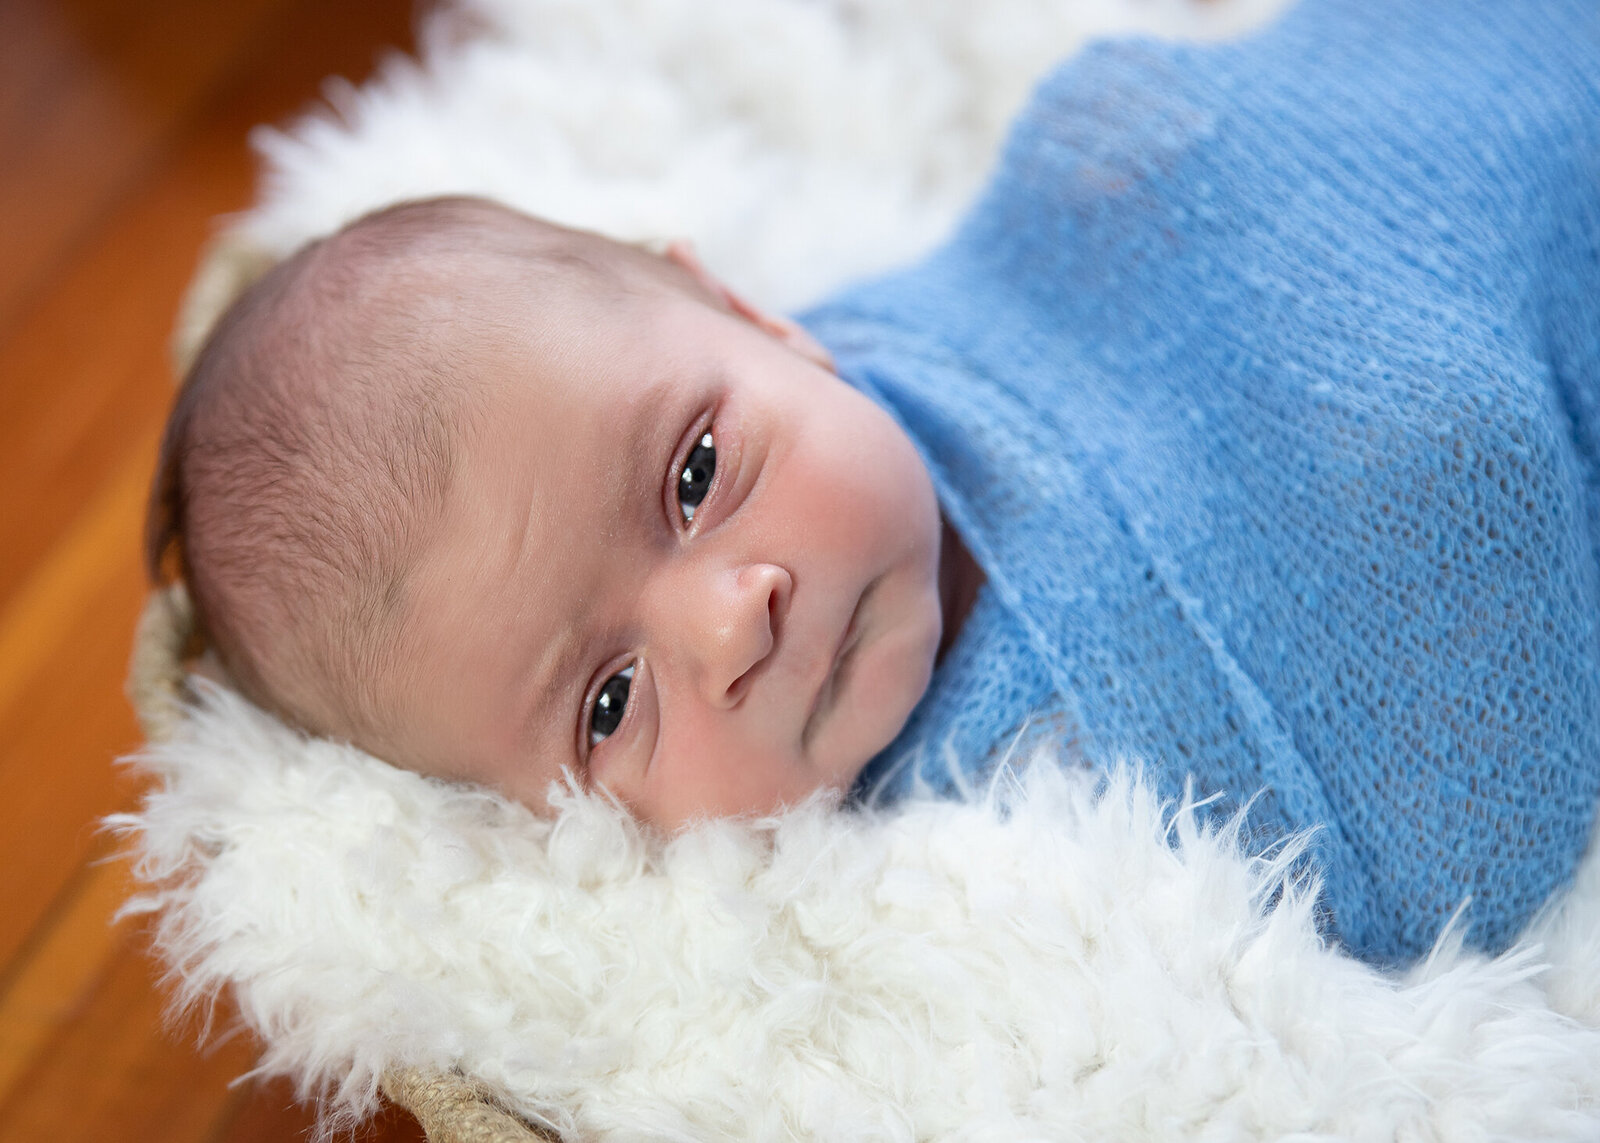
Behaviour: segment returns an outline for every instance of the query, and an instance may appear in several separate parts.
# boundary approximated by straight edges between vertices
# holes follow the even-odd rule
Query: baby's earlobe
[[[750,302],[706,269],[697,256],[689,239],[676,239],[666,245],[663,256],[686,271],[728,311],[744,319],[807,359],[830,372],[836,372],[830,352],[803,327],[786,316],[772,313]]]

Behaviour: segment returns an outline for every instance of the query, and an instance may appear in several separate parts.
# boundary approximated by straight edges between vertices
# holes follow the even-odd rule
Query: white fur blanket
[[[401,773],[345,745],[304,740],[229,694],[202,683],[204,701],[176,740],[142,757],[164,781],[133,821],[161,918],[159,943],[187,1002],[231,987],[247,1025],[266,1042],[262,1071],[288,1074],[360,1112],[386,1066],[457,1067],[488,1082],[510,1106],[577,1139],[928,1140],[1600,1139],[1600,865],[1590,862],[1580,899],[1544,936],[1490,962],[1446,945],[1404,980],[1389,979],[1324,946],[1310,920],[1311,887],[1286,879],[1293,848],[1268,861],[1241,856],[1230,833],[1197,832],[1189,812],[1166,813],[1125,773],[1096,794],[1088,778],[1039,764],[974,804],[923,803],[884,819],[812,805],[769,821],[712,823],[663,844],[603,799],[565,794],[550,822],[493,796]]]
[[[976,805],[921,804],[884,818],[811,805],[769,821],[712,823],[666,842],[646,835],[604,799],[564,793],[550,822],[493,796],[400,773],[344,745],[303,739],[227,692],[198,682],[201,701],[176,738],[137,757],[158,780],[140,812],[117,819],[137,851],[181,1000],[199,1003],[226,988],[265,1047],[262,1071],[290,1075],[349,1115],[370,1108],[379,1074],[392,1065],[459,1068],[486,1081],[509,1105],[578,1139],[1600,1139],[1600,859],[1592,853],[1573,894],[1500,959],[1464,954],[1449,940],[1404,979],[1383,976],[1323,946],[1310,919],[1312,887],[1290,877],[1294,848],[1264,859],[1241,854],[1231,833],[1201,833],[1185,809],[1158,806],[1127,772],[1103,783],[1044,764],[1007,776]],[[624,237],[689,235],[713,267],[769,305],[788,306],[926,247],[976,186],[1001,128],[1035,74],[1092,28],[1139,23],[1173,32],[1228,31],[1276,5],[1148,0],[945,2],[905,0],[476,0],[470,34],[436,24],[423,67],[397,62],[368,89],[333,91],[340,114],[261,139],[270,162],[263,204],[235,224],[251,240],[279,253],[375,205],[420,193],[477,192]]]

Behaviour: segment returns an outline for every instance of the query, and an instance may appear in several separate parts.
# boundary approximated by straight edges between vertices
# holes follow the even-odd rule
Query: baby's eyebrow
[[[681,430],[671,427],[674,414],[668,391],[670,387],[663,383],[658,383],[643,390],[627,416],[621,442],[630,470],[630,485],[648,489],[656,477],[649,471],[657,456],[656,440],[664,431],[670,434]]]

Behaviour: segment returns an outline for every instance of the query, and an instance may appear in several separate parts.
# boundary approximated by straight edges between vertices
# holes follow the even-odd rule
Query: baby
[[[682,245],[660,256],[537,220],[483,200],[457,198],[401,205],[369,216],[278,265],[225,315],[196,363],[166,432],[149,547],[153,567],[175,546],[206,637],[234,682],[255,701],[314,733],[343,738],[420,773],[485,782],[537,808],[563,769],[621,799],[640,819],[669,828],[696,816],[767,812],[820,790],[843,790],[897,732],[927,685],[942,633],[956,629],[981,573],[940,521],[931,482],[911,442],[884,411],[833,375],[829,355],[794,322],[760,312],[711,278]]]
[[[537,808],[563,768],[664,828],[707,814],[762,813],[826,789],[882,797],[971,789],[1024,730],[1089,765],[1134,755],[1170,797],[1193,781],[1218,815],[1248,804],[1251,845],[1312,828],[1329,933],[1374,962],[1419,956],[1467,900],[1471,942],[1501,948],[1569,877],[1587,842],[1600,792],[1600,96],[1600,31],[1591,0],[1459,0],[1444,17],[1429,0],[1307,0],[1270,31],[1238,45],[1101,44],[1053,74],[1020,118],[990,187],[949,243],[920,265],[841,294],[794,324],[745,304],[677,248],[662,258],[462,198],[400,206],[365,219],[277,267],[222,320],[203,352],[169,425],[152,519],[151,565],[175,552],[211,645],[241,689],[294,722],[428,774],[487,782]]]

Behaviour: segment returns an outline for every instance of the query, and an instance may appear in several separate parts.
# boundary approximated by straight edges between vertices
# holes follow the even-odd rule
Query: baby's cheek
[[[799,771],[791,762],[750,746],[701,749],[691,757],[671,760],[659,767],[659,772],[646,795],[632,802],[623,799],[638,817],[662,829],[674,829],[700,818],[768,814],[783,805],[797,803],[828,782]]]

